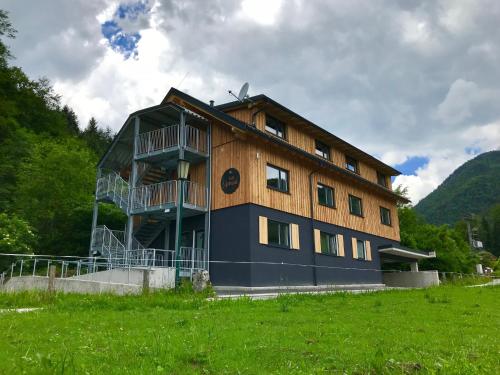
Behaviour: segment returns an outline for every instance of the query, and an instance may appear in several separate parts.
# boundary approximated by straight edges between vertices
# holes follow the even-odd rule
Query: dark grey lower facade
[[[276,210],[252,204],[247,204],[218,210],[211,212],[210,273],[211,280],[214,286],[243,286],[247,287],[332,285],[337,284],[382,284],[381,259],[377,250],[379,246],[398,245],[395,241],[342,227],[317,221]],[[259,243],[259,216],[286,223],[293,223],[299,225],[300,250],[293,250]],[[314,253],[313,229],[318,229],[324,232],[344,235],[344,257]],[[372,261],[354,259],[352,255],[352,237],[371,242]]]

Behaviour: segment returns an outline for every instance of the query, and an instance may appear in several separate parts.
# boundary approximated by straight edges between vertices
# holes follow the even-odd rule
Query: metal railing
[[[186,125],[184,130],[185,138],[184,136],[185,142],[185,146],[195,151],[200,153],[207,154],[208,144],[208,140],[207,133],[203,130],[187,125]]]
[[[149,155],[167,150],[175,147],[182,146],[180,142],[179,125],[170,125],[172,126],[165,127],[144,133],[138,135],[136,139],[136,155],[139,156]],[[208,140],[207,133],[203,130],[189,125],[185,125],[184,130],[184,146],[192,150],[200,153],[207,154],[208,144]]]
[[[124,236],[123,232],[119,231],[115,231],[111,230],[104,225],[95,228],[92,234],[92,243],[91,247],[93,251],[96,251],[100,253],[102,257],[104,257],[108,259],[110,263],[115,263],[121,259],[125,259],[125,253]]]
[[[140,156],[153,153],[159,151],[163,151],[170,148],[178,146],[179,142],[179,125],[170,125],[172,126],[165,127],[148,132],[144,133],[138,135],[136,142],[136,154]]]
[[[132,210],[143,210],[145,211],[157,207],[161,208],[162,206],[175,204],[177,200],[177,181],[173,180],[149,185],[144,185],[137,187],[132,190],[133,204]]]
[[[199,248],[185,247],[181,247],[179,254],[179,267],[182,273],[185,273],[181,276],[187,276],[191,277],[195,272],[208,269],[208,253],[206,249]]]
[[[176,263],[175,250],[169,250],[149,248],[145,249],[128,250],[124,252],[122,257],[114,258],[107,257],[73,258],[69,257],[63,260],[55,258],[47,258],[44,256],[36,256],[24,257],[13,262],[7,271],[0,274],[0,286],[4,285],[8,280],[14,277],[29,276],[39,276],[48,277],[51,264],[56,266],[56,277],[61,278],[73,277],[96,272],[114,269],[154,267],[163,268],[175,268]],[[179,260],[178,259],[181,276],[190,277],[196,272],[202,270],[206,270],[208,266],[208,253],[206,249],[186,247],[180,247]]]
[[[106,175],[101,177],[97,181],[96,199],[102,199],[106,198],[111,200],[118,206],[126,211],[127,211],[128,207],[129,197],[129,186],[128,182],[123,179],[119,174],[115,172],[111,172]]]
[[[177,200],[178,180],[172,180],[149,185],[143,185],[132,189],[132,194],[133,202],[132,211],[145,211],[165,208],[167,206],[177,206]],[[191,181],[183,181],[183,203],[188,204],[198,209],[207,210],[208,194],[208,189],[204,186]]]
[[[167,250],[150,248],[141,248],[143,249],[127,250],[126,253],[126,260],[128,266],[137,267],[175,267],[175,251],[171,250]]]
[[[208,195],[208,189],[204,186],[194,182],[190,181],[183,181],[183,200],[184,204],[189,204],[203,209],[207,209]]]

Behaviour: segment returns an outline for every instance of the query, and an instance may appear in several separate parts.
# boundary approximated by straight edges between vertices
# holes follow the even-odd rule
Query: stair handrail
[[[96,197],[99,198],[104,197],[108,197],[112,199],[120,208],[128,209],[129,191],[129,186],[128,182],[123,179],[117,172],[113,171],[106,174],[98,179],[97,184]]]

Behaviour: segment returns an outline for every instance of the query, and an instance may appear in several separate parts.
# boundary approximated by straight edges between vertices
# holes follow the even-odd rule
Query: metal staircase
[[[129,202],[129,186],[128,182],[123,179],[118,173],[114,172],[110,172],[104,176],[100,177],[97,182],[96,197],[99,200],[107,201],[115,203],[119,207],[126,213],[128,212]]]
[[[104,225],[95,228],[92,234],[91,249],[93,254],[106,258],[111,265],[121,265],[125,264],[126,251],[123,243],[124,233],[120,231],[115,231],[111,230]]]
[[[134,238],[135,238],[146,247],[149,247],[153,241],[157,238],[160,233],[165,227],[165,222],[160,220],[150,219],[146,219],[145,221],[138,229],[134,234]]]

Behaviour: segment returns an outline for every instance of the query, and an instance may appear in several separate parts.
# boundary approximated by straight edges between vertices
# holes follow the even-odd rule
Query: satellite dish
[[[247,82],[245,82],[242,86],[238,95],[238,99],[239,101],[243,101],[247,96],[248,91],[249,87],[249,83]]]
[[[249,98],[247,94],[248,92],[249,87],[249,83],[247,82],[245,82],[242,86],[239,92],[238,96],[237,96],[230,90],[228,91],[230,95],[234,96],[238,101],[243,102],[246,100],[249,100]]]

